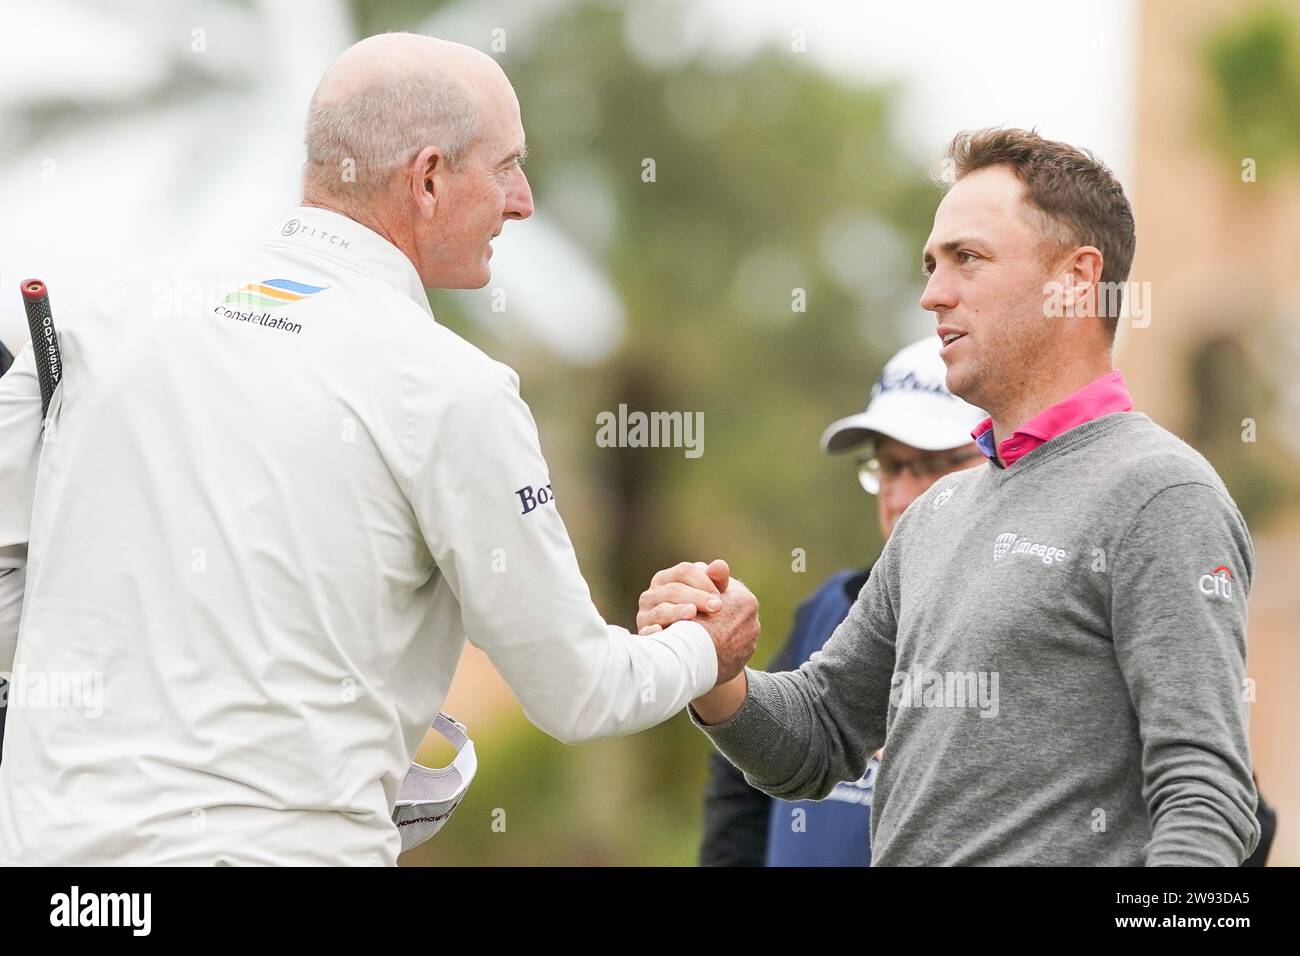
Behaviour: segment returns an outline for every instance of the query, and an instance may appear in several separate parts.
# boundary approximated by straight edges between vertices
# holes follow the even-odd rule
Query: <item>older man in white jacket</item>
[[[638,731],[664,720],[741,668],[757,638],[757,602],[735,582],[720,597],[701,566],[681,594],[692,616],[649,638],[606,624],[592,603],[565,529],[532,418],[513,372],[433,321],[425,288],[479,288],[489,280],[490,241],[507,221],[532,214],[518,101],[493,60],[465,47],[413,35],[386,35],[359,42],[327,71],[310,105],[303,205],[285,215],[266,238],[220,259],[152,267],[116,282],[58,315],[65,373],[44,431],[30,348],[0,383],[0,671],[12,672],[9,723],[0,773],[0,862],[68,864],[394,864],[401,842],[390,816],[406,769],[446,694],[467,638],[487,652],[536,726],[566,743]],[[156,291],[179,283],[188,292],[177,301]]]

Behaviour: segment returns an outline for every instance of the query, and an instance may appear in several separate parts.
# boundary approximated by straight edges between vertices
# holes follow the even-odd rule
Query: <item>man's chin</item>
[[[491,281],[491,268],[490,263],[491,247],[489,247],[488,253],[484,257],[481,262],[478,275],[474,285],[470,288],[483,288]]]
[[[485,265],[481,271],[473,274],[448,279],[428,288],[438,288],[448,290],[472,290],[484,288],[490,281],[491,277],[490,269]]]
[[[948,366],[945,382],[947,389],[954,395],[972,404],[979,405],[970,397],[977,384],[977,377],[973,372],[968,361],[962,361],[958,360]]]

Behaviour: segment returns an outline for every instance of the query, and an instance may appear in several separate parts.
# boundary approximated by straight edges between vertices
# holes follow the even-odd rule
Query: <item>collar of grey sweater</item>
[[[1130,411],[1113,413],[1088,421],[1054,437],[1021,457],[1009,467],[1002,468],[990,461],[985,465],[989,479],[999,485],[1013,479],[1041,463],[1078,446],[1088,443],[1112,429],[1133,422],[1150,422],[1149,417],[1142,413]]]

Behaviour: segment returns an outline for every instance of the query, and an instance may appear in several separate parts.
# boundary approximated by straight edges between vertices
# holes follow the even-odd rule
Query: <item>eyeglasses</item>
[[[918,480],[934,480],[956,469],[963,464],[983,455],[977,448],[960,454],[941,456],[928,455],[907,461],[901,461],[890,458],[882,460],[874,456],[858,460],[858,477],[862,488],[870,494],[877,494],[883,481],[895,481],[905,471]]]

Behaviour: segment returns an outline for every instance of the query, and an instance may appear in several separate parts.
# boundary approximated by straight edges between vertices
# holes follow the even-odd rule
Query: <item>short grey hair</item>
[[[478,137],[478,114],[463,84],[437,71],[428,70],[377,79],[343,99],[322,99],[319,87],[309,106],[305,135],[306,157],[303,176],[305,192],[316,188],[332,195],[370,198],[380,193],[392,174],[428,145],[439,146],[453,171],[459,170]]]

